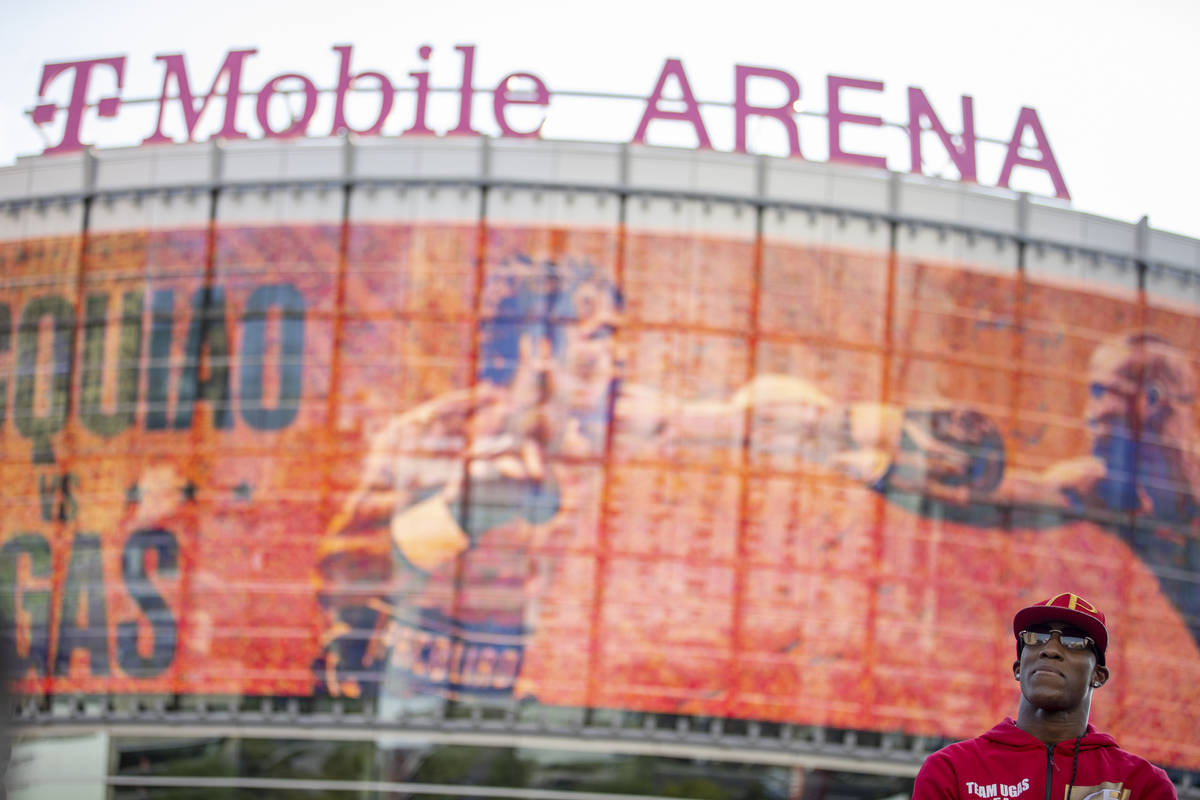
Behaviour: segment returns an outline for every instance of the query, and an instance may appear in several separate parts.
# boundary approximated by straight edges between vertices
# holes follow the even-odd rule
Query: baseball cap
[[[1094,605],[1076,594],[1064,592],[1018,611],[1013,620],[1013,634],[1019,637],[1020,632],[1034,625],[1052,621],[1062,621],[1082,630],[1094,640],[1098,664],[1105,665],[1105,653],[1108,642],[1108,632],[1106,627],[1104,614]],[[1019,659],[1023,644],[1017,639],[1017,654]]]

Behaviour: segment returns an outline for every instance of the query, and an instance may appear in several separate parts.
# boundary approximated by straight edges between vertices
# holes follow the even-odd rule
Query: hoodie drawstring
[[[1071,800],[1071,796],[1077,772],[1078,760],[1078,754],[1081,741],[1084,735],[1080,735],[1075,741],[1072,771],[1068,789],[1066,796],[1063,800]]]

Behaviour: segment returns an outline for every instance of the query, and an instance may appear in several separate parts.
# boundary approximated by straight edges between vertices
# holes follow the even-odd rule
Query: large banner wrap
[[[347,225],[321,211],[305,222],[240,222],[21,238],[0,245],[1,606],[10,620],[23,693],[138,693],[344,696],[416,713],[450,699],[479,704],[537,703],[732,717],[957,737],[975,734],[1015,710],[1013,611],[1064,590],[1087,597],[1109,616],[1112,681],[1095,695],[1094,720],[1128,746],[1166,764],[1200,768],[1200,568],[1196,358],[1200,310],[1161,307],[1134,290],[959,258],[929,258],[875,235],[803,237],[731,215],[722,225],[585,224],[366,218]]]

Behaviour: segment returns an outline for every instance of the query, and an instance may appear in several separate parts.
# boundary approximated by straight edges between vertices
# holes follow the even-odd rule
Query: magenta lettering
[[[886,170],[886,161],[884,157],[846,152],[841,147],[841,125],[848,123],[880,127],[884,122],[879,116],[844,113],[840,106],[840,92],[842,88],[855,88],[881,92],[885,86],[882,82],[829,75],[827,79],[828,107],[827,115],[829,134],[829,160],[839,162],[863,165]]]
[[[552,91],[542,77],[528,70],[509,72],[490,90],[493,125],[474,116],[476,44],[455,45],[461,61],[456,104],[431,101],[436,86],[429,65],[434,48],[427,44],[416,49],[419,66],[406,74],[413,82],[405,86],[394,83],[384,71],[354,69],[354,45],[333,45],[338,61],[334,80],[322,85],[300,71],[286,71],[268,80],[253,97],[258,130],[239,130],[246,60],[258,52],[255,48],[227,50],[205,93],[194,93],[184,54],[171,53],[154,56],[164,66],[155,129],[142,143],[192,142],[208,137],[229,140],[250,138],[283,139],[307,136],[319,109],[331,120],[329,136],[351,133],[366,137],[387,135],[540,138],[548,121],[562,123],[565,109],[550,109],[564,94],[602,103],[599,93]],[[924,174],[924,145],[935,135],[964,182],[978,182],[978,146],[1007,146],[997,185],[1009,189],[1017,166],[1045,172],[1058,198],[1071,199],[1037,111],[1022,106],[1009,140],[977,136],[972,96],[961,95],[961,129],[950,131],[922,88],[907,87],[907,124],[885,126],[882,116],[843,108],[870,104],[864,92],[883,93],[883,81],[827,74],[828,161],[887,169],[887,155],[899,147],[898,137],[907,135],[911,173]],[[42,152],[49,154],[79,151],[87,146],[82,129],[90,95],[99,94],[97,74],[107,83],[110,69],[115,78],[116,94],[92,99],[98,117],[114,117],[133,101],[121,96],[125,81],[126,56],[45,63],[38,88],[39,101],[30,116],[37,127],[55,122],[60,111],[66,111],[61,137]],[[734,99],[726,106],[732,125],[732,151],[749,153],[751,118],[767,118],[770,132],[785,134],[788,157],[803,159],[797,108],[803,91],[796,77],[783,69],[737,64],[734,68]],[[681,59],[666,58],[629,142],[646,145],[651,123],[685,123],[694,132],[697,149],[714,149],[700,106]],[[398,91],[414,96],[412,125],[390,127]],[[63,106],[49,100],[46,92],[65,75],[70,76],[70,100]],[[877,146],[845,145],[845,135],[876,136]],[[184,135],[174,117],[167,135],[167,108],[178,99]],[[284,118],[278,94],[287,94],[288,108],[303,101],[303,108]],[[198,125],[215,99],[224,103],[223,112],[211,111],[201,132]],[[658,137],[683,128],[662,124],[655,129]],[[776,150],[776,144],[754,143],[757,151]]]
[[[207,93],[203,96],[199,108],[196,108],[183,54],[159,54],[155,59],[164,62],[165,69],[162,89],[159,100],[159,109],[155,133],[145,139],[143,143],[164,143],[174,141],[163,132],[164,115],[169,97],[169,85],[173,77],[178,88],[178,98],[182,108],[187,135],[186,141],[195,141],[195,131],[198,121],[213,97],[217,95],[217,88],[223,77],[226,81],[224,125],[216,136],[223,139],[245,139],[247,134],[236,129],[236,116],[240,90],[241,74],[244,60],[249,56],[257,53],[257,49],[229,50]]]
[[[330,135],[337,135],[348,130],[363,135],[378,135],[382,130],[384,123],[392,108],[395,96],[395,90],[389,78],[381,72],[363,72],[352,75],[350,65],[353,46],[346,45],[332,47],[340,55],[339,72],[335,97],[334,117]],[[345,117],[345,95],[355,81],[362,78],[370,78],[378,82],[380,95],[380,109],[374,124],[364,129],[356,129],[349,124]],[[423,102],[424,98],[419,98],[419,102]]]
[[[259,93],[256,106],[257,118],[266,138],[293,138],[304,135],[308,125],[316,109],[318,91],[311,80],[305,76],[297,73],[287,73],[275,77],[269,81]],[[288,127],[281,131],[276,131],[271,127],[269,117],[269,106],[271,98],[279,89],[279,84],[289,80],[299,81],[304,92],[305,104],[303,114]]]
[[[513,73],[502,79],[493,92],[493,106],[495,119],[503,136],[518,138],[534,138],[539,136],[545,121],[544,117],[537,127],[530,131],[516,131],[509,124],[506,117],[506,106],[510,104],[519,104],[536,105],[544,107],[549,104],[550,95],[544,83],[535,75],[528,73]],[[513,81],[526,81],[532,85],[532,94],[527,90],[514,92],[510,87]]]
[[[800,88],[796,79],[788,73],[781,70],[766,68],[735,65],[735,152],[746,153],[746,126],[748,118],[752,115],[772,117],[780,121],[787,132],[789,144],[789,155],[793,157],[802,157],[796,123],[792,115],[794,105],[800,98]],[[787,101],[782,105],[774,107],[750,105],[747,100],[747,84],[752,77],[776,80],[784,86],[788,93]]]
[[[472,85],[475,45],[459,45],[454,48],[463,54],[463,61],[462,76],[460,86],[460,103],[459,122],[456,128],[448,131],[448,135],[465,136],[476,136],[480,134],[470,127],[473,97],[473,89]]]
[[[998,183],[998,187],[1009,188],[1013,167],[1019,165],[1046,170],[1054,187],[1056,197],[1069,200],[1070,196],[1035,109],[1023,107],[1019,113],[1015,128],[1010,140]],[[1034,159],[1021,156],[1020,151],[1024,132],[1028,128],[1033,134],[1041,157]]]
[[[664,65],[652,94],[647,101],[647,105],[632,141],[637,144],[644,144],[649,123],[655,119],[673,120],[691,123],[697,136],[699,149],[712,150],[711,143],[699,111],[699,106],[692,91],[680,59],[668,59]],[[669,77],[674,77],[680,86],[684,111],[667,111],[660,108],[663,92]]]
[[[973,98],[964,95],[961,99],[963,121],[962,125],[961,144],[956,144],[937,116],[923,91],[915,87],[908,88],[909,113],[909,128],[911,163],[911,172],[920,174],[923,162],[921,152],[922,120],[928,120],[931,130],[937,134],[964,181],[976,182],[976,146],[973,115]]]
[[[427,101],[429,90],[429,71],[414,71],[407,74],[417,81],[415,109],[415,120],[413,126],[404,131],[403,135],[433,135],[434,131],[426,125],[426,117]],[[422,60],[427,61],[432,53],[432,48],[426,45],[419,48],[418,55]]]
[[[68,71],[74,71],[74,79],[62,138],[59,144],[44,149],[45,154],[72,152],[83,149],[80,133],[84,112],[87,106],[87,95],[89,83],[95,66],[103,65],[115,71],[118,93],[123,85],[125,56],[66,62],[44,64],[39,90],[39,97],[44,97],[49,84],[59,75]],[[39,125],[51,122],[57,114],[58,109],[54,103],[44,103],[34,108],[32,116],[34,123]],[[120,107],[120,96],[103,98],[97,105],[98,115],[104,117],[115,117]]]

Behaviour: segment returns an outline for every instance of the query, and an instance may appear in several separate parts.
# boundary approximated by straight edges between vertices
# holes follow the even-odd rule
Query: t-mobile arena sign
[[[395,111],[412,123],[395,134],[402,136],[478,136],[483,126],[510,138],[540,138],[551,108],[552,93],[543,79],[530,71],[507,74],[490,90],[479,90],[473,82],[476,46],[456,45],[461,64],[455,109],[443,120],[430,113],[432,96],[447,91],[431,85],[429,68],[410,71],[404,84],[397,84],[384,72],[352,69],[353,46],[335,45],[337,68],[332,89],[320,89],[311,77],[299,72],[278,73],[254,92],[243,85],[244,66],[257,49],[229,49],[204,94],[197,94],[182,53],[157,55],[163,74],[159,96],[135,101],[121,96],[127,75],[126,55],[44,64],[31,119],[51,141],[43,153],[67,153],[85,148],[83,125],[93,117],[116,118],[132,103],[158,103],[155,127],[141,142],[148,144],[202,139],[289,138],[326,133],[322,119],[330,118],[327,133],[380,136]],[[747,133],[751,123],[773,125],[784,135],[788,156],[803,159],[798,123],[801,86],[792,74],[777,68],[735,65],[732,109],[733,151],[750,152]],[[713,149],[711,133],[682,61],[671,57],[662,64],[650,95],[636,99],[642,108],[636,127],[624,140],[644,144],[651,129],[688,130],[699,149]],[[824,120],[830,161],[887,169],[888,157],[848,145],[849,134],[887,125],[881,116],[844,110],[871,106],[871,94],[885,92],[883,81],[827,75]],[[973,97],[961,96],[960,131],[952,134],[921,88],[907,88],[907,131],[910,172],[923,173],[922,138],[931,132],[963,181],[979,182],[976,153],[979,137],[975,134]],[[1069,199],[1069,193],[1036,110],[1022,106],[1008,138],[1006,152],[994,185],[1008,189],[1015,167],[1044,171],[1058,198]],[[475,95],[491,94],[491,121],[477,113]],[[776,100],[768,103],[750,100],[754,88],[770,90]],[[605,97],[599,93],[559,92],[598,103]],[[427,63],[433,48],[423,45],[416,55]],[[242,107],[252,102],[257,130]],[[96,98],[115,83],[116,93]],[[413,102],[397,108],[398,95]]]

